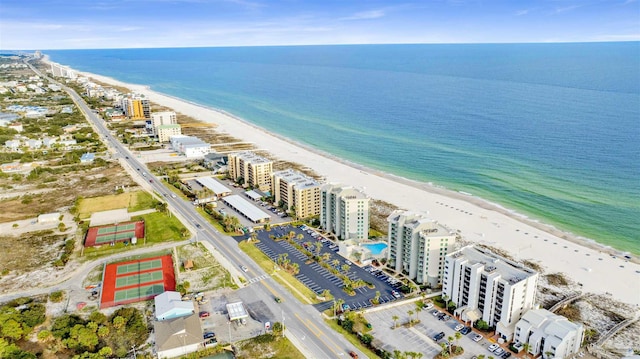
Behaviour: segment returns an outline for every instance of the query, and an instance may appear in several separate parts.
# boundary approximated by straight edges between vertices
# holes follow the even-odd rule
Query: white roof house
[[[534,309],[526,312],[516,324],[515,328],[514,341],[521,343],[528,343],[530,346],[530,353],[534,355],[542,354],[544,358],[564,358],[578,352],[584,336],[584,329],[583,325],[570,322],[566,317],[558,315],[544,309]]]
[[[155,309],[155,316],[157,321],[167,320],[190,315],[195,313],[194,305],[192,301],[181,301],[181,293],[173,291],[166,291],[154,297]]]

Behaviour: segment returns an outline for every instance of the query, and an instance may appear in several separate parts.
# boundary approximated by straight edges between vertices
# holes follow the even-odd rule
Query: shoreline
[[[431,218],[458,232],[465,241],[492,246],[505,251],[519,261],[530,260],[545,268],[544,273],[565,273],[569,278],[583,284],[584,291],[603,294],[610,293],[617,299],[627,303],[640,305],[640,295],[633,293],[629,283],[639,283],[640,269],[638,258],[634,256],[628,260],[620,257],[628,253],[560,229],[476,196],[451,190],[432,183],[421,182],[367,167],[336,156],[269,131],[223,110],[201,105],[187,100],[153,91],[150,86],[125,83],[106,76],[83,72],[78,74],[112,85],[125,87],[145,95],[152,101],[204,122],[217,123],[218,130],[255,144],[259,148],[267,151],[277,158],[306,165],[330,182],[337,182],[362,188],[369,197],[391,203],[401,208],[426,213]]]

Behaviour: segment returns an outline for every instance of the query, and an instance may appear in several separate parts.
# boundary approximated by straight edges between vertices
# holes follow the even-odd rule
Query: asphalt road
[[[265,302],[270,302],[269,298],[276,296],[285,297],[285,302],[278,304],[274,302],[270,304],[272,311],[281,314],[273,321],[284,321],[289,339],[309,358],[341,358],[348,357],[348,353],[351,349],[358,353],[360,358],[367,358],[364,354],[355,349],[346,339],[336,333],[326,325],[317,310],[311,306],[301,304],[257,265],[243,252],[239,248],[237,242],[230,237],[221,234],[201,216],[190,203],[179,198],[165,197],[170,210],[185,222],[184,224],[192,229],[197,240],[210,242],[234,267],[229,269],[232,273],[237,272],[240,265],[249,267],[245,275],[255,298],[265,298]],[[76,92],[61,83],[57,83],[67,91],[92,124],[105,144],[116,153],[125,157],[120,159],[138,174],[137,180],[145,182],[147,187],[160,194],[170,193],[158,179],[151,174],[143,163],[139,162],[108,130],[104,121],[93,112]],[[57,82],[41,73],[32,66],[28,64],[37,74],[52,81]],[[253,281],[252,277],[261,279]]]

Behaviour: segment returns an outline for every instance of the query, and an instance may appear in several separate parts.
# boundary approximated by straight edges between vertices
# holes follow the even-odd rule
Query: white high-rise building
[[[582,324],[573,323],[563,316],[557,315],[545,309],[534,309],[526,312],[518,322],[515,327],[514,341],[523,344],[528,343],[530,346],[529,353],[535,356],[542,354],[543,359],[560,358],[564,358],[576,353],[579,351],[584,335],[584,328]]]
[[[323,229],[333,233],[340,239],[367,239],[369,227],[369,198],[361,191],[352,187],[347,187],[336,184],[326,184],[321,187],[321,201],[320,222]]]
[[[164,112],[157,112],[151,113],[151,123],[153,130],[154,135],[157,135],[157,130],[159,126],[166,125],[173,125],[177,124],[177,117],[175,112],[171,111],[166,111]]]
[[[292,210],[298,218],[305,218],[320,214],[320,190],[321,184],[314,179],[292,169],[287,170],[280,171],[272,173],[272,183],[274,199],[276,204],[282,202],[288,210]]]
[[[446,256],[443,284],[443,292],[457,307],[456,314],[460,315],[464,321],[470,321],[474,322],[481,318],[491,327],[495,327],[497,333],[507,341],[511,340],[515,329],[515,325],[525,312],[533,308],[534,304],[538,276],[537,272],[486,250],[471,246],[467,246]]]
[[[392,268],[397,272],[401,272],[407,274],[409,278],[423,284],[428,284],[435,288],[442,280],[445,256],[452,250],[456,238],[455,234],[443,226],[421,214],[413,212],[395,211],[387,219],[389,224],[388,231],[388,237],[387,266]]]

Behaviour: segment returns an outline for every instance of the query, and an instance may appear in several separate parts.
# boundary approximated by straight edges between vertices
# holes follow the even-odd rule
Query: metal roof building
[[[228,195],[232,193],[232,191],[224,185],[215,179],[211,177],[201,177],[199,178],[195,178],[196,182],[207,188],[213,192],[216,196],[220,197]]]
[[[228,313],[230,322],[231,321],[236,320],[240,320],[249,316],[243,304],[243,302],[236,302],[234,303],[228,303],[226,306]]]
[[[222,199],[227,205],[234,209],[241,214],[246,218],[255,223],[259,223],[263,222],[269,218],[269,215],[262,211],[257,207],[240,196],[238,195],[230,195]]]

